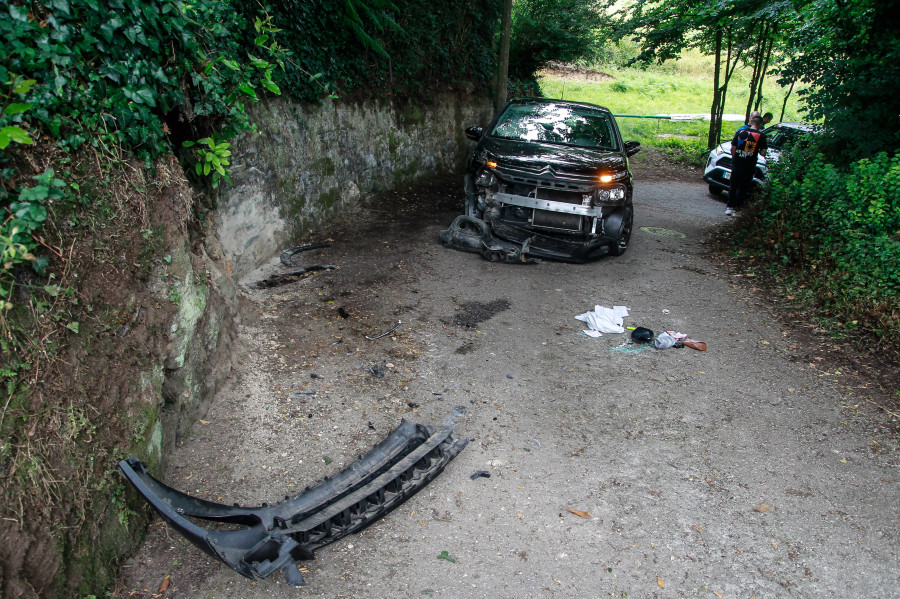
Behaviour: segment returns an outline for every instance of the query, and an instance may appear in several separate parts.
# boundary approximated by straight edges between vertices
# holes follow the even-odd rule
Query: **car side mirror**
[[[634,141],[627,141],[624,145],[626,156],[630,157],[637,153],[641,150],[641,146],[640,142]]]
[[[479,126],[473,126],[465,129],[465,134],[468,139],[474,141],[478,141],[482,136],[484,132],[483,128]]]

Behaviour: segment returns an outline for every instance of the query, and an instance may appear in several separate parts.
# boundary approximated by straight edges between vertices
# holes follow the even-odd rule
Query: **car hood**
[[[776,161],[781,152],[772,148],[767,149],[767,156],[758,155],[756,163],[764,165],[769,161]],[[727,142],[724,142],[715,148],[714,152],[719,155],[723,154],[730,155],[731,151],[731,141]]]
[[[519,165],[545,164],[575,172],[594,173],[599,169],[615,172],[627,170],[626,158],[622,152],[616,151],[552,145],[533,142],[522,142],[488,138],[483,140],[476,152],[485,151],[492,158],[506,166],[514,168]]]

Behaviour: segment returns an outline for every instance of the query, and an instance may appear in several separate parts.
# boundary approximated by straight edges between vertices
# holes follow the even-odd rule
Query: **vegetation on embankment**
[[[442,8],[417,0],[399,7],[390,2],[275,1],[265,7],[251,0],[13,0],[0,7],[0,175],[0,255],[0,475],[3,500],[0,504],[0,594],[18,597],[99,595],[109,587],[119,560],[139,538],[147,511],[123,485],[115,469],[117,460],[132,453],[159,466],[177,430],[186,430],[217,377],[215,361],[228,347],[228,281],[215,262],[217,246],[208,234],[218,186],[228,182],[232,143],[238,134],[254,132],[245,107],[271,93],[314,102],[325,96],[372,98],[397,91],[410,99],[455,86],[466,91],[485,88],[493,68],[492,43],[500,2],[462,2]]]
[[[728,235],[732,254],[752,259],[747,266],[764,272],[784,289],[784,298],[798,306],[805,306],[835,338],[855,338],[869,345],[870,349],[900,358],[900,155],[883,153],[842,166],[829,163],[816,144],[786,153],[771,171],[772,182],[768,190],[760,195]]]

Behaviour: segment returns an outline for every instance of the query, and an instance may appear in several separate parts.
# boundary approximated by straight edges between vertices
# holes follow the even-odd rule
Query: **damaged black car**
[[[628,247],[633,225],[633,179],[627,158],[641,150],[638,142],[623,142],[614,117],[608,109],[591,104],[536,98],[510,100],[497,114],[486,128],[470,127],[464,133],[476,144],[468,160],[465,178],[465,210],[441,236],[444,246],[480,253],[489,260],[509,262],[537,261],[542,258],[571,262],[584,262],[607,255],[621,256]]]

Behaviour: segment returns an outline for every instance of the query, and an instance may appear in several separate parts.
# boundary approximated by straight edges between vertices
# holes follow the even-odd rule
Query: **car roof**
[[[522,102],[532,103],[553,104],[561,105],[563,106],[587,108],[607,112],[611,112],[608,108],[598,105],[592,103],[567,101],[558,99],[535,97],[521,97],[512,99],[507,103]]]
[[[781,122],[770,126],[769,129],[774,128],[785,128],[799,130],[797,131],[811,132],[815,131],[817,127],[816,125],[808,123],[796,122]]]

